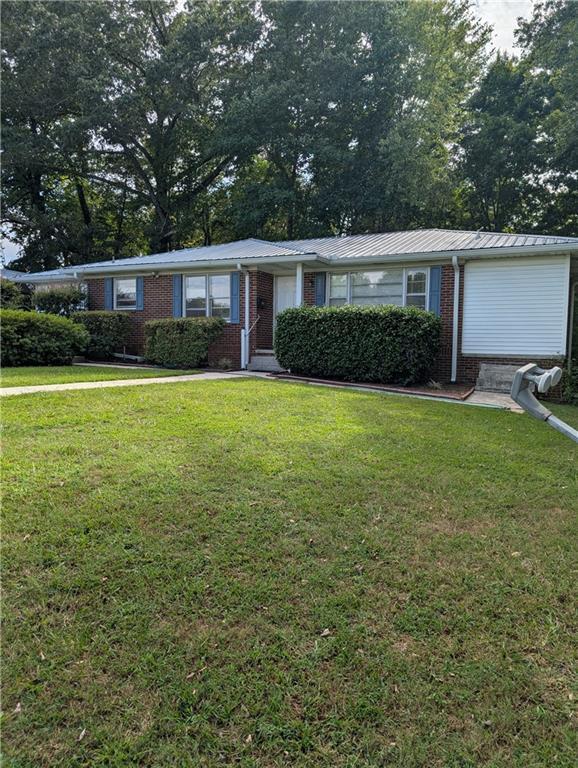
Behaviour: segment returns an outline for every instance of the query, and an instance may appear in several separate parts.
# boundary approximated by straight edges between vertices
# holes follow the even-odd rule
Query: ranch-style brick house
[[[40,286],[70,281],[83,282],[87,287],[88,309],[131,313],[132,329],[126,353],[143,354],[145,321],[156,318],[218,316],[228,321],[224,333],[210,348],[209,364],[228,358],[233,368],[274,369],[273,344],[276,315],[285,308],[299,305],[388,304],[416,306],[440,314],[443,326],[441,352],[436,377],[443,382],[475,383],[481,363],[540,363],[546,368],[570,356],[571,327],[578,263],[578,238],[429,229],[423,230],[275,242],[253,239],[98,263],[20,276],[23,281]]]

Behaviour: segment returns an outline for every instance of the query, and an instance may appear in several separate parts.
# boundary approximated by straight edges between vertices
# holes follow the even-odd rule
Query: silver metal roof
[[[249,239],[222,244],[189,248],[169,252],[138,256],[127,259],[100,262],[84,265],[79,268],[84,272],[92,269],[97,270],[108,267],[124,265],[128,268],[151,265],[161,265],[165,263],[192,263],[200,261],[229,261],[287,256],[312,254],[311,248],[294,248],[281,244],[252,238]]]
[[[303,240],[283,241],[282,245],[299,249],[305,245],[320,255],[332,260],[353,259],[401,254],[420,253],[429,254],[495,248],[514,248],[573,243],[578,244],[578,238],[536,235],[478,232],[434,229],[396,232]]]
[[[43,282],[60,278],[85,277],[99,274],[178,269],[188,265],[206,268],[215,263],[223,267],[254,262],[275,263],[302,261],[307,265],[335,263],[345,263],[350,260],[389,260],[414,260],[421,255],[429,259],[454,253],[477,255],[485,251],[509,253],[536,253],[552,251],[558,245],[578,254],[578,238],[554,236],[479,232],[433,229],[409,231],[271,242],[252,238],[213,246],[206,246],[116,260],[99,262],[26,275],[24,279],[29,282]]]
[[[75,279],[70,268],[62,268],[36,273],[28,273],[2,268],[0,271],[0,277],[11,282],[22,283],[26,283],[31,282],[31,278],[41,276],[42,280],[32,280],[32,282],[52,282],[56,283],[61,282],[74,282]]]

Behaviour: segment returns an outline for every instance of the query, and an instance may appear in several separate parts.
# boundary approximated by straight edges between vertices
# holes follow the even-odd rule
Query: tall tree
[[[525,75],[524,68],[513,59],[499,53],[496,60],[491,63],[479,87],[470,100],[468,106],[468,117],[462,129],[460,171],[464,180],[463,195],[469,220],[477,228],[493,231],[520,228],[532,229],[539,215],[542,186],[539,177],[543,160],[543,155],[539,129],[547,104],[543,87]]]
[[[150,250],[163,251],[184,243],[187,234],[178,227],[181,209],[192,206],[225,171],[243,148],[243,141],[231,141],[229,117],[235,97],[241,87],[247,47],[258,33],[259,27],[249,5],[217,2],[191,3],[185,11],[178,11],[173,0],[118,2],[111,6],[111,31],[106,42],[106,53],[110,68],[110,80],[100,102],[94,122],[100,138],[96,151],[107,161],[107,173],[93,176],[99,181],[127,192],[153,211],[149,232]]]
[[[521,22],[518,32],[518,42],[523,48],[522,64],[528,78],[540,84],[546,94],[546,105],[545,118],[540,126],[540,138],[544,160],[542,172],[542,185],[547,194],[541,218],[538,224],[539,230],[578,236],[578,3],[568,0],[546,0],[535,5],[532,19]]]
[[[3,144],[4,154],[2,170],[4,197],[3,219],[18,242],[25,247],[28,265],[35,268],[51,268],[66,260],[72,251],[78,260],[91,259],[92,246],[96,237],[95,222],[87,197],[84,159],[90,139],[86,117],[90,110],[89,103],[97,97],[102,73],[102,63],[95,51],[99,49],[99,30],[103,21],[102,6],[75,2],[39,2],[21,3],[8,1],[2,4],[3,41],[2,62],[3,94]]]
[[[267,35],[254,60],[250,108],[261,126],[261,153],[268,166],[268,184],[277,190],[278,209],[285,210],[285,237],[305,236],[322,232],[338,233],[372,231],[445,222],[452,198],[449,163],[452,143],[456,141],[464,100],[472,88],[488,32],[472,18],[468,4],[457,0],[437,0],[428,4],[371,2],[263,3]]]

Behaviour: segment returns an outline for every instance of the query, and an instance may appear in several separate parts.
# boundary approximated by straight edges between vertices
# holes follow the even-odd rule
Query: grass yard
[[[149,378],[164,376],[186,375],[200,372],[195,370],[174,370],[159,368],[127,368],[100,366],[62,365],[64,366],[33,366],[2,368],[0,372],[0,386],[5,387],[34,386],[34,385],[113,380]]]
[[[3,738],[6,767],[214,766],[340,768],[530,768],[575,765],[576,744],[572,674],[576,660],[576,445],[530,418],[495,410],[275,382],[246,379],[13,397],[4,401],[4,613]],[[576,408],[556,411],[576,423]]]

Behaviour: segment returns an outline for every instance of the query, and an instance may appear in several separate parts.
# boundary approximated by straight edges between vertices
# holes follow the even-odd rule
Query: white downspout
[[[460,281],[460,269],[457,255],[452,255],[452,263],[454,270],[454,285],[453,308],[452,348],[451,369],[451,382],[455,383],[457,378],[458,345],[459,333],[459,309]]]
[[[237,265],[238,270],[244,277],[244,323],[241,329],[240,339],[241,347],[241,369],[247,369],[249,361],[248,336],[250,323],[250,278],[248,270],[239,263]]]
[[[572,370],[573,366],[573,351],[572,347],[574,318],[575,308],[576,280],[572,280],[570,288],[570,297],[569,316],[568,329],[567,352],[567,359],[568,361],[567,366],[569,374]]]
[[[304,297],[303,272],[303,264],[299,262],[296,266],[296,296],[295,298],[296,306],[299,307],[303,305]]]

